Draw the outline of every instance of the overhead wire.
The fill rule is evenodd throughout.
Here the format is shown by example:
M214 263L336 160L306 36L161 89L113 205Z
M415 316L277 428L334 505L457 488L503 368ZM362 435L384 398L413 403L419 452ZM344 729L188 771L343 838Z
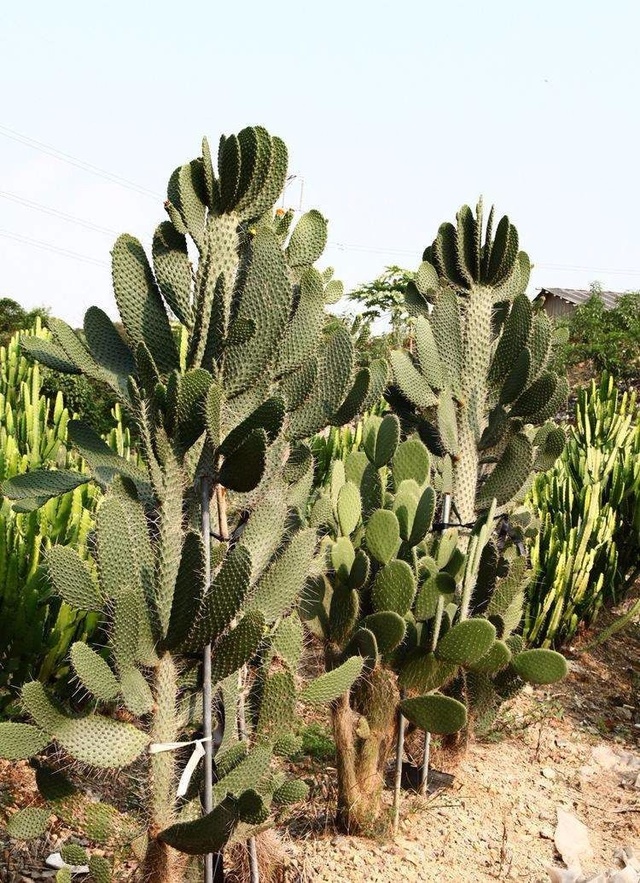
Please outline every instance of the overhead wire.
M58 149L50 145L0 124L0 135L48 155L89 173L154 200L163 198L161 194L121 176ZM102 226L6 191L0 191L0 197L11 200L28 208L52 215L95 231L111 235L118 235L117 231ZM408 249L392 248L328 241L327 247L345 251L355 251L363 253L379 255L416 256L416 252ZM44 242L4 231L1 235L44 249L98 265L106 265L105 262ZM640 269L625 269L536 263L535 268L562 271L598 272L610 274L640 276ZM299 176L289 176L288 183L294 178Z

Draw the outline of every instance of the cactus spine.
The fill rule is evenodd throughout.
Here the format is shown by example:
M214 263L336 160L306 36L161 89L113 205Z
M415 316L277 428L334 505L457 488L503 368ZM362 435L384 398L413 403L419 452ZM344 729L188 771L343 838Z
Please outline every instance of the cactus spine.
M301 527L299 510L310 490L313 465L310 449L299 440L327 426L351 420L379 394L368 368L355 373L353 345L348 334L337 328L325 343L322 333L324 304L335 295L335 283L313 267L326 242L326 220L316 211L302 217L289 235L290 218L274 217L273 208L286 178L287 154L283 142L257 126L220 140L216 175L206 140L200 157L176 170L168 183L167 219L154 233L151 266L140 243L130 235L120 236L112 251L113 285L126 336L96 307L86 313L83 340L60 320L52 321L53 340L29 350L35 358L59 370L83 374L110 387L138 425L143 463L139 466L122 458L80 422L69 424L70 437L91 472L83 478L63 469L32 471L4 482L5 496L40 504L90 477L106 491L96 519L97 582L89 588L77 583L82 566L58 567L53 555L51 572L60 594L97 603L111 621L109 671L85 654L75 653L91 673L83 687L111 696L114 676L131 724L113 718L112 709L74 719L52 705L42 690L26 684L22 699L42 736L89 764L120 768L142 757L149 777L146 801L148 846L141 870L144 881L180 881L196 857L221 850L230 839L245 840L268 820L270 803L282 783L270 769L276 754L297 748L290 739L298 693L294 675L299 657L293 608L313 562L316 531ZM212 810L203 813L197 780L178 797L176 754L158 747L198 737L202 723L202 650L211 645L222 732ZM348 689L363 668L358 660L302 691L308 702L320 694L328 703ZM211 537L200 538L200 487L204 479L214 494L229 499L228 531L221 511L211 507ZM32 729L0 733L0 751L26 756L34 742ZM246 715L239 719L238 673L247 665ZM212 582L205 583L205 564L211 539ZM192 272L187 236L199 257Z

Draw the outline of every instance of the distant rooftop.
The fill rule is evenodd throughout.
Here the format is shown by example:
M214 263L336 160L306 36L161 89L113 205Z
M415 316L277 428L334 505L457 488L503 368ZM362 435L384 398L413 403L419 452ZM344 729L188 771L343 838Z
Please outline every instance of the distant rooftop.
M550 295L558 298L570 304L577 305L584 304L590 297L592 293L590 290L583 290L560 288L542 288L534 300L543 299ZM598 293L605 305L606 309L611 309L615 307L622 293L610 291L602 291Z

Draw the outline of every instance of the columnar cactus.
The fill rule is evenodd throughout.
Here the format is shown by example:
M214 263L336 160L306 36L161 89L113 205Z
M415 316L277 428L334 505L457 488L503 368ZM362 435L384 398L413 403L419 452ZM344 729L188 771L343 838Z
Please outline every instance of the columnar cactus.
M60 677L66 667L66 657L72 640L92 632L96 619L71 609L48 591L43 564L45 550L53 543L71 544L86 556L87 539L93 523L93 513L100 494L98 488L83 486L33 512L28 506L12 510L9 500L0 500L0 685L8 691L0 699L3 708L14 699L20 686L35 675L43 680ZM66 447L69 413L61 392L52 400L42 394L41 369L24 357L22 340L46 341L51 337L38 318L33 329L16 333L0 351L0 481L42 465L65 465L68 469L83 470L81 458Z
M271 768L273 754L296 748L291 733L297 696L295 676L303 636L293 608L314 559L317 532L302 526L297 511L309 493L313 468L310 450L299 440L329 424L348 421L382 392L369 367L356 372L350 335L337 328L326 341L322 336L324 304L341 295L341 285L313 268L326 243L326 220L316 211L305 214L288 236L290 216L272 212L286 176L287 152L283 142L257 126L220 140L217 176L206 139L200 157L176 170L168 183L167 219L154 232L151 266L139 241L129 235L120 236L112 250L114 291L125 335L95 306L86 313L83 339L61 320L51 321L54 340L27 344L33 356L45 364L107 384L137 423L144 464L140 469L111 451L86 424L70 422L69 436L106 494L98 511L96 534L97 578L71 549L53 548L48 558L54 588L73 606L102 612L111 622L108 658L80 643L73 646L70 660L79 683L105 710L77 718L53 704L39 682L25 685L22 699L33 723L0 728L0 753L27 756L51 741L83 765L119 769L144 759L148 781L144 804L148 842L141 875L147 881L180 881L192 857L218 851L233 837L243 839L267 822L270 803L300 799L304 788L287 782ZM200 679L191 674L206 646L213 646L211 678L219 699L214 809L203 817L197 783L177 792L179 770L173 743L198 738L202 720ZM61 469L30 472L3 485L6 496L36 505L90 478ZM305 687L303 701L333 701L359 676L363 662L356 658ZM201 488L213 491L212 538L200 536ZM203 576L209 553L214 575L210 587ZM192 269L187 237L199 258ZM255 675L243 676L249 662Z

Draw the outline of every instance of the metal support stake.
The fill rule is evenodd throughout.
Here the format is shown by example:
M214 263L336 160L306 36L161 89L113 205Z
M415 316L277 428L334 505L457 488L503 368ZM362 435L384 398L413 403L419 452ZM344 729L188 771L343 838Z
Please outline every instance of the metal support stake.
M206 815L213 810L213 749L211 663L211 644L204 647L203 656L203 731L205 756L204 757L204 810ZM210 509L211 489L209 479L204 477L201 482L201 529L204 547L204 571L205 592L209 591L211 579L210 540ZM205 854L204 865L204 877L205 883L214 883L213 853Z
M402 773L402 765L404 750L405 718L399 710L398 715L398 729L396 747L396 760L395 781L393 807L393 834L397 835L399 827L400 802ZM403 697L401 692L401 699Z
M427 794L430 759L431 733L425 730L425 742L420 787L420 794L425 797ZM444 602L442 595L438 600L438 606L434 623L434 629L431 644L431 651L435 653L441 625ZM450 522L452 494L446 493L443 498L442 516L441 520L445 525Z

